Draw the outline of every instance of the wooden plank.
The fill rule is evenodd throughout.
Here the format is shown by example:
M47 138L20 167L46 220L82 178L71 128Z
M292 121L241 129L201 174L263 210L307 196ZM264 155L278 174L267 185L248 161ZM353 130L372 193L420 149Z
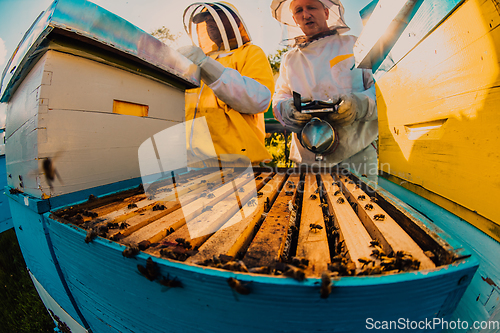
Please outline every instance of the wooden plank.
M155 195L155 198L151 199L146 199L138 202L136 208L129 209L128 206L114 212L109 213L101 218L101 222L105 223L110 222L119 223L131 218L134 216L141 214L145 211L152 208L155 204L163 204L170 201L177 201L177 197L196 190L201 191L207 188L207 183L214 182L214 181L220 183L220 171L217 171L205 176L201 177L194 181L177 185L173 191L168 191L169 187L165 188L164 195L159 198ZM201 182L205 180L205 184Z
M341 192L341 188L337 185L331 175L322 174L321 177L326 193L327 201L329 205L330 213L334 214L336 220L340 228L344 238L345 244L349 252L348 253L350 258L359 270L363 266L357 259L364 257L369 258L373 250L370 246L370 242L372 239L362 223Z
M272 266L279 261L284 249L289 227L290 214L289 203L292 198L288 193L292 189L284 188L279 194L275 202L272 206L255 237L249 247L243 259L244 263L249 267L262 266ZM297 185L301 176L297 174L293 174L288 178L287 182L292 182ZM293 192L298 190L294 187Z
M349 200L357 205L357 213L360 219L372 237L379 241L384 251L388 254L392 252L404 251L410 254L416 259L420 261L420 269L427 269L435 268L435 265L418 245L401 227L398 223L375 202L370 200L370 198L363 190L347 177L343 175L337 175L336 177L341 183L346 196Z
M265 210L266 202L273 202L276 198L279 189L282 185L285 178L285 174L276 174L270 181L266 183L264 187L259 190L258 195L256 208L251 215L247 216L241 221L235 224L231 221L227 221L232 226L221 229L211 237L198 249L198 253L188 259L188 262L200 262L218 255L223 254L235 257L240 250L246 247L255 233L254 228L257 223L261 218Z
M297 249L297 256L306 258L310 261L306 271L306 275L320 276L322 272L328 270L328 265L331 261L325 224L318 187L315 174L307 173L305 179L305 185L303 195L301 219ZM317 228L311 228L310 223L321 227L321 229Z
M189 242L194 249L198 248L218 230L226 224L230 225L229 221L233 216L239 218L236 220L241 221L241 216L242 210L237 202L235 196L229 195L222 200L214 205L211 210L203 212L171 234L166 236L162 241L164 243L177 243L178 238L182 238L185 242ZM256 194L255 189L262 187L265 180L263 179L256 183L245 177L241 177L236 179L237 188L243 188L243 191L234 192L241 194L240 199L242 204L245 205L249 199L255 198ZM152 249L149 253L159 255L159 249Z
M129 236L129 237L123 241L130 242L139 242L144 240L148 240L152 243L156 243L163 239L171 228L175 230L183 226L186 222L202 212L206 208L214 205L226 197L234 192L234 186L232 181L231 181L216 189L212 190L205 196L200 196L199 193L194 201L189 195L179 199L182 205L182 210L178 210L150 224ZM242 186L251 180L251 178L243 177L237 177L236 182L237 187ZM200 183L199 186L203 185L206 186L206 183Z

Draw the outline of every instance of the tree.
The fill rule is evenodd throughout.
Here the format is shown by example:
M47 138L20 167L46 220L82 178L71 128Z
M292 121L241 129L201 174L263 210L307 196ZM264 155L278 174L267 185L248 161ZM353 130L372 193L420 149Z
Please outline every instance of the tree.
M161 27L156 29L150 34L161 41L166 44L176 41L176 39L178 39L180 34L173 34L170 29L164 26Z
M280 63L281 65L281 59L283 54L289 50L286 47L278 50L277 50L275 54L268 55L268 60L271 66L274 75L275 74L279 73Z

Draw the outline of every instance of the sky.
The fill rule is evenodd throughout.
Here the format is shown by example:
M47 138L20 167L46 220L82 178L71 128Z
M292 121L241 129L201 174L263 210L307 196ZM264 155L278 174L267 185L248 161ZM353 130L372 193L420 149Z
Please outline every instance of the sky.
M175 34L181 35L173 46L177 48L181 46L191 44L190 40L184 32L182 24L182 16L184 9L197 0L93 0L96 4L124 18L146 32L150 32L165 25ZM0 0L0 76L8 60L25 33L41 12L47 9L53 0ZM271 0L226 0L234 5L242 16L249 30L254 44L260 46L266 54L273 54L280 48L281 32L280 25L272 18L270 8ZM359 11L367 5L371 0L343 0L343 4L345 8L345 20L351 28L350 34L360 36L362 26Z

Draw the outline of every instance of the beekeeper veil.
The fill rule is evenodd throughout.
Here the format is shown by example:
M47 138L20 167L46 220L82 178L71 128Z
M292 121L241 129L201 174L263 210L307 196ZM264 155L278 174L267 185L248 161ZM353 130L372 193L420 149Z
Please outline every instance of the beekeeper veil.
M229 51L240 47L251 40L248 30L238 12L233 5L223 2L198 2L191 5L184 10L183 20L184 28L190 37L194 44L199 46L207 54L216 51Z
M293 0L273 0L271 4L271 9L272 15L277 21L281 23L282 31L282 44L289 45L295 43L295 38L304 35L304 34L294 21L290 7ZM344 8L340 0L318 0L327 8L329 9L329 17L327 21L328 27L332 30L337 30L338 33L344 33L350 30L344 20Z

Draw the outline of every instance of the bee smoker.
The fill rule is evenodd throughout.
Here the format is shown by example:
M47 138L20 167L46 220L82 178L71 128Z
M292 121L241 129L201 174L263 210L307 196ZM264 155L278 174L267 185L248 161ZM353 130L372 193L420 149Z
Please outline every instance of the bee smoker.
M338 112L338 107L340 101L334 103L329 101L320 101L302 102L300 94L293 92L294 105L297 110L302 113L317 114L317 116L312 118L303 128L299 135L299 140L303 147L314 153L316 161L322 161L325 155L333 153L337 147L339 142L338 132L327 122L319 118L326 115L327 113Z

